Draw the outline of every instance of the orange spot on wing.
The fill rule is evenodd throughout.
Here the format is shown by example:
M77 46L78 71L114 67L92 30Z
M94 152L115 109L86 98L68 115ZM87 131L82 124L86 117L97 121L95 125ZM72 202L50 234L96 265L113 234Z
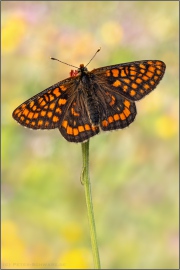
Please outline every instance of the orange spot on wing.
M61 85L60 88L62 91L66 91L67 87L66 87L63 85Z
M90 130L90 126L87 124L85 124L85 130Z
M141 74L142 73L145 73L145 70L144 69L140 69Z
M123 79L125 83L129 84L130 83L130 79Z
M16 109L14 112L15 115L19 113L21 110L20 109Z
M39 105L43 100L42 96L41 98L38 99L38 100Z
M154 63L151 61L146 62L150 65L152 65Z
M40 105L42 106L46 105L46 102L43 100Z
M130 75L136 75L138 73L136 71L132 70L130 71Z
M33 119L34 117L35 119L38 118L39 114L38 113L34 113Z
M146 75L151 78L153 75L154 74L148 71L147 73L146 71Z
M59 99L58 103L59 105L63 105L66 104L67 100L65 99Z
M142 79L138 78L136 79L136 83L140 84L142 81Z
M22 104L21 107L23 110L26 106L26 104Z
M162 62L158 61L156 61L156 65L158 65L162 66L164 64Z
M126 65L125 69L127 76L129 73L129 69Z
M107 70L106 72L106 76L109 76L107 77L111 76L110 70Z
M164 65L159 65L161 66L157 65L156 68L162 70L163 66Z
M53 90L53 94L57 97L59 97L61 94L59 88L57 88Z
M156 72L159 76L162 72L161 71L157 69Z
M130 112L125 106L125 110L124 108L123 112L127 118L130 114Z
M156 84L155 83L155 82L151 80L150 83L152 85Z
M155 69L155 67L153 66L149 66L148 70L153 73L154 73Z
M108 104L111 106L113 106L115 104L115 100L116 100L114 96L111 96L112 99L110 103Z
M62 123L62 126L65 128L67 128L68 123L65 119Z
M23 116L21 116L20 119L22 121L24 121L25 117Z
M40 120L38 122L38 126L42 126L43 122L44 121Z
M23 114L23 115L27 116L29 112L29 110L28 109L24 109Z
M49 102L49 98L47 94L44 94L44 97L47 102Z
M126 118L124 114L125 113L120 113L122 114L119 114L121 120L125 120Z
M72 115L76 116L80 116L80 114L75 111L74 108L71 108L71 111Z
M148 78L145 74L144 76L143 74L142 79L146 81L149 80L149 76Z
M79 133L80 132L81 132L85 131L83 126L78 126Z
M138 87L137 84L133 83L131 85L132 88L136 89Z
M113 86L117 87L121 85L121 82L118 80L116 80L113 84Z
M151 87L147 84L144 84L143 87L147 90Z
M131 90L130 93L131 96L135 96L136 94L137 93L133 90Z
M145 69L147 67L143 64L138 65L141 66L139 67Z
M62 112L60 108L58 108L56 109L56 113L57 113L61 114Z
M41 111L40 114L41 116L45 116L46 115L46 111Z
M50 119L52 116L52 112L48 112L47 115Z
M47 120L45 123L46 128L47 127L49 126L49 122Z
M109 116L108 119L109 124L110 123L114 122L114 120L112 116Z
M73 132L76 137L79 133L78 129L76 128L75 129L74 127Z
M130 102L127 100L125 100L124 103L125 106L129 108L130 106Z
M59 117L55 116L53 116L53 122L58 122L59 121Z
M119 75L119 70L117 69L112 69L111 71L114 77L118 77Z
M55 103L51 103L49 107L52 111L53 110L55 106Z
M95 131L97 128L97 126L92 126L92 130Z
M28 118L31 119L33 118L34 113L30 112L28 115Z
M113 116L115 121L119 120L119 116L120 115L116 114Z
M127 76L123 68L121 71L121 77L126 77Z
M49 96L50 100L50 101L54 100L54 96L50 94Z
M108 121L107 120L103 120L102 122L102 126L107 127L108 125Z
M123 91L126 92L127 92L128 88L128 86L127 85L123 85Z
M34 103L34 101L31 101L29 105L31 109L33 107Z
M68 126L67 129L67 134L73 135L71 134L73 134L73 130L72 127Z

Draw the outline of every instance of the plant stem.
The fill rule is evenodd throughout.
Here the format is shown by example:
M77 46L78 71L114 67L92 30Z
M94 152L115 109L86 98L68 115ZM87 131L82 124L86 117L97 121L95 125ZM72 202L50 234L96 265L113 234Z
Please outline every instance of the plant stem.
M92 200L91 189L89 173L89 140L86 142L81 144L82 146L83 166L82 174L81 177L81 181L84 186L85 190L86 203L87 207L88 216L90 228L90 232L92 249L93 254L94 266L95 269L101 269L100 262L98 247L97 240L95 222L93 208L93 204Z

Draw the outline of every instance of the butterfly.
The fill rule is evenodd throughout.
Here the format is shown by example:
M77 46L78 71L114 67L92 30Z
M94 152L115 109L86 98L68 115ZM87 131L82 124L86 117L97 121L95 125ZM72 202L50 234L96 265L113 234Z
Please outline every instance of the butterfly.
M164 75L166 67L165 63L159 60L144 60L102 67L88 71L87 67L81 64L77 70L71 72L71 77L61 81L46 89L27 100L15 109L13 113L13 117L17 122L26 127L33 129L53 129L58 128L63 137L68 141L78 143L86 141L100 132L100 130L107 131L125 128L133 122L137 114L135 102L141 99L154 90ZM58 60L54 58L52 60Z

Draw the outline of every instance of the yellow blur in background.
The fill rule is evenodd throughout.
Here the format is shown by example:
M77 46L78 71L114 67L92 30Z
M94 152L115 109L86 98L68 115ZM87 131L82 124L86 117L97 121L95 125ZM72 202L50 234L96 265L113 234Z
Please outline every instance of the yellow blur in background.
M13 269L86 269L93 267L91 247L83 186L80 182L80 175L82 167L81 145L66 142L58 130L44 131L35 131L23 128L12 119L12 113L15 108L26 100L44 89L69 76L70 67L54 61L50 61L48 57L55 57L70 64L77 66L81 63L86 64L100 46L102 50L88 66L89 70L103 66L146 59L163 60L167 66L165 76L153 93L136 103L138 113L135 120L127 129L104 133L90 139L90 171L98 240L102 268L139 269L171 269L178 268L178 107L179 86L178 53L178 1L104 1L100 2L70 1L66 2L34 1L5 1L0 4L2 8L2 159L2 269Z

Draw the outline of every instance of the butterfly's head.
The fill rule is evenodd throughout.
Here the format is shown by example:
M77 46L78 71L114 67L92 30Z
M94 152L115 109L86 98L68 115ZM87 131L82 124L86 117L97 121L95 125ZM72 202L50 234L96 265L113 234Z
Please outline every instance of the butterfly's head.
M84 73L87 73L88 71L88 69L83 65L85 64L80 64L80 66L77 71L78 73L78 75L80 75Z
M83 66L85 65L84 64L80 64L80 67L76 69L78 70L71 70L70 73L70 77L74 77L80 75L81 75L88 72L87 68Z

